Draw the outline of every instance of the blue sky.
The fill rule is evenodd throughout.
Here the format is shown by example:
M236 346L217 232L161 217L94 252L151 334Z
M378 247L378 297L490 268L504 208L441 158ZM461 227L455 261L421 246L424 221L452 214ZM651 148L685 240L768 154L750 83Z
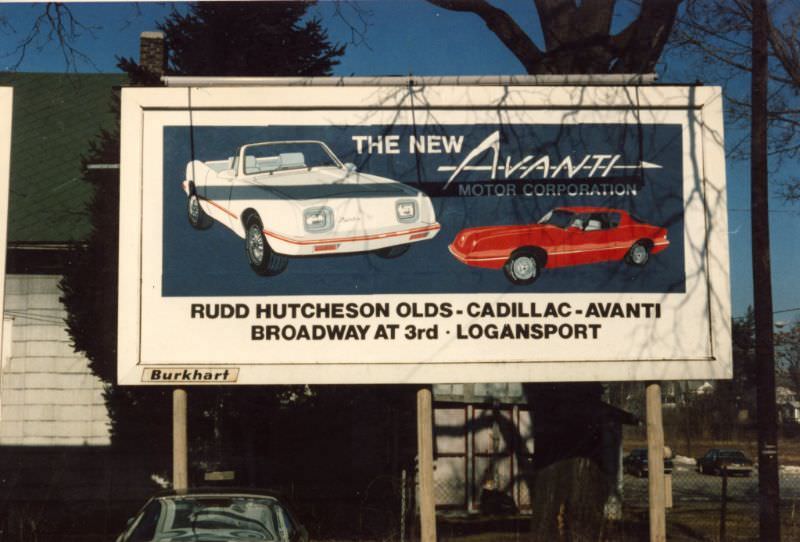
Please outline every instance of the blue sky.
M347 51L336 71L336 75L468 75L523 74L523 67L476 16L449 12L420 0L387 0L361 3L368 15L365 42L351 43L351 28L335 14L337 3L321 2L313 11L323 19L332 41L348 44ZM85 27L75 45L91 60L77 65L79 72L116 71L116 56L138 57L139 32L155 29L156 25L172 8L172 4L116 2L118 3L71 4L71 9ZM752 280L750 259L749 166L745 161L728 160L728 181L732 295L734 315L742 315L752 300ZM776 198L771 199L771 220L774 310L783 311L800 308L800 241L800 205L791 206ZM1 4L0 15L6 22L0 25L0 69L7 70L19 59L13 52L20 39L24 37L43 7L26 4ZM22 71L65 71L65 60L56 44L40 40L31 44L17 70ZM542 42L532 3L506 0L494 3L510 12L535 41ZM667 56L661 73L662 81L677 82L703 80L703 73L696 73L676 57ZM776 320L800 319L800 311L776 313ZM349 5L343 4L344 16L357 24L359 16ZM745 134L729 126L726 139L731 142L741 139ZM626 22L625 13L620 13L615 22L618 27Z

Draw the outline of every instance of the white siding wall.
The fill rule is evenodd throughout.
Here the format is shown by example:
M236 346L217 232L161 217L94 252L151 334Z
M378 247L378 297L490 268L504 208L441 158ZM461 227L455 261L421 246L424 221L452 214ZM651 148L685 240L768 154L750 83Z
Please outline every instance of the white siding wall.
M59 301L58 276L28 275L7 275L4 317L9 336L4 337L4 341L10 348L3 349L2 368L0 383L0 445L33 445L56 446L83 445L108 445L110 441L107 409L102 396L102 382L89 371L87 359L73 351L64 321L67 314Z

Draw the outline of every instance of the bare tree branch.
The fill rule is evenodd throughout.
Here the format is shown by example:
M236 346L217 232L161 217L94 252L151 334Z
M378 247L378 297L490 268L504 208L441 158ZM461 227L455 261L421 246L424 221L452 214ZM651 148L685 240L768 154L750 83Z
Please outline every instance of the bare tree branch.
M617 0L585 0L579 3L572 0L533 0L544 37L544 51L540 50L509 14L491 5L485 0L428 0L433 4L452 11L473 13L481 17L489 28L520 61L528 73L586 73L645 73L653 71L672 29L681 0L643 0L638 17L617 36L611 36L611 25Z
M529 73L535 73L538 66L542 59L542 52L524 31L508 13L491 5L484 0L429 0L430 3L447 10L459 12L470 12L480 16L487 26L517 58Z
M374 13L360 3L342 0L336 0L334 3L334 17L340 19L350 30L351 36L349 41L352 45L359 46L364 45L367 49L372 50L367 40L367 33L371 25L369 21Z
M676 19L678 7L682 0L643 0L639 17L632 22L621 32L613 38L613 45L619 56L619 61L615 64L613 72L621 73L645 73L654 71L656 63L670 35Z
M14 58L9 69L16 70L22 64L31 47L42 51L47 44L54 43L58 45L68 71L76 71L79 63L86 63L94 68L98 69L92 58L78 48L75 43L85 34L94 37L94 32L97 28L86 25L77 19L70 5L50 2L37 7L41 7L41 11L34 21L27 33L19 40L13 50L3 55L3 58Z
M550 52L573 44L575 37L575 25L580 26L583 34L588 36L598 34L608 36L613 9L614 0L596 0L589 2L584 2L579 8L573 0L534 0L538 12L545 41L545 49Z
M751 76L750 49L752 21L752 6L748 0L687 0L685 14L679 19L674 44L702 54L702 64L696 65L709 79L723 82L727 101L726 114L730 122L747 126L750 118L750 98L747 85L742 84ZM800 32L800 5L795 1L774 0L770 5L768 38L770 46L768 111L769 132L768 149L775 175L786 175L780 166L788 160L795 160L800 154ZM798 201L797 194L800 190L800 181L795 177L784 180L773 177L773 182L787 202ZM738 158L748 158L748 149L737 146L730 154Z
M768 38L775 54L796 88L800 88L800 52L797 41L791 42L788 36L783 34L772 24L770 24ZM794 29L793 37L797 40L797 28Z

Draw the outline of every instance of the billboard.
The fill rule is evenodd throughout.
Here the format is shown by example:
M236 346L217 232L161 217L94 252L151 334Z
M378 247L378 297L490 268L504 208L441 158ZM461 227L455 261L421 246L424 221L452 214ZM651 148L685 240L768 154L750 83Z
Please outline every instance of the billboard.
M525 85L359 84L336 78L328 84L232 86L123 89L120 225L119 378L121 384L399 383L685 379L730 377L731 366L727 230L721 96L715 87L552 87Z

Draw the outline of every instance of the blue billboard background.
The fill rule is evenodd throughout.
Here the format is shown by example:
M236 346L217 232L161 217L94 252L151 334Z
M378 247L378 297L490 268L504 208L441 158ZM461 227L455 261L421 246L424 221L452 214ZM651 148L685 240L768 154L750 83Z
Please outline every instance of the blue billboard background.
M162 296L228 296L375 294L388 293L582 293L597 292L664 293L685 291L683 193L681 127L677 125L586 124L582 125L446 125L207 127L164 127ZM225 159L234 155L239 146L248 143L299 139L322 140L345 162L354 162L360 171L412 184L431 195L441 229L434 239L413 244L408 252L397 259L383 259L373 254L357 254L290 258L288 268L276 277L261 277L250 269L242 240L220 223L203 232L190 227L186 214L186 197L181 187L187 163L193 158L204 161ZM667 228L670 246L639 268L619 261L545 270L534 283L524 286L513 286L500 270L473 268L456 261L447 248L461 229L478 226L533 223L555 206L583 206L587 205L629 209L650 224ZM507 183L503 170L492 180L487 171L464 171L443 191L452 171L439 171L440 166L457 166L470 151L500 130L500 165L519 163L525 156L533 156L528 164L545 155L554 166L569 155L577 164L584 155L621 155L618 164L630 166L644 161L661 167L648 169L620 168L607 178L585 179L586 171L571 178L564 171L555 179L544 179L535 170L524 181L530 184L614 183L637 187L634 194L600 190L581 195L503 195L458 196L458 185L498 185ZM409 152L408 138L422 139L430 135L461 138L460 152L445 152L440 146L425 150L442 152ZM398 154L367 153L367 136L377 143L379 136L399 136ZM492 165L491 150L475 158L471 165ZM363 143L359 154L357 140Z

